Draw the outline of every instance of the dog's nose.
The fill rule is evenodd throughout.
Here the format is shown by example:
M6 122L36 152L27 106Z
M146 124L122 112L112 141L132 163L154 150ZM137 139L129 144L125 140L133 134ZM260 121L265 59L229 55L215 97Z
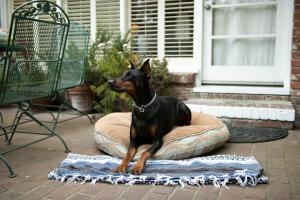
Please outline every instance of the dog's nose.
M110 86L113 85L114 80L113 82L113 80L109 80L108 82L107 80L107 84Z

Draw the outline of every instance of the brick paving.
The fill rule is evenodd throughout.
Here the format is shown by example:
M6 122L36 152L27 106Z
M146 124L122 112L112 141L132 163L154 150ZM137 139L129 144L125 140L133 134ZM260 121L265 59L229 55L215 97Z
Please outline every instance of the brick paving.
M5 155L5 157L11 164L18 175L16 178L8 178L8 170L1 161L0 164L0 200L15 200L24 199L33 200L37 199L50 200L105 200L109 199L126 200L151 200L161 200L216 199L220 200L229 199L257 200L264 199L276 199L280 200L291 199L300 199L300 172L299 168L300 164L300 130L290 130L287 138L271 142L250 144L237 144L227 143L221 148L213 152L213 154L230 154L243 155L247 156L252 155L261 163L265 170L265 175L269 177L270 183L253 187L240 187L236 185L228 185L228 188L224 188L216 189L210 185L202 187L189 186L185 188L178 186L160 186L138 185L133 186L104 184L98 183L94 186L87 184L72 184L63 183L47 179L47 174L56 167L66 157L63 146L56 137L50 139ZM83 117L57 125L57 132L64 138L72 152L82 154L93 155L102 153L96 147L93 140L93 124L91 124ZM17 145L25 142L37 136L18 134L13 141L13 145ZM5 118L5 123L11 122L14 112L14 108L1 108L1 111ZM10 147L3 142L1 137L0 148L2 151ZM33 124L26 124L23 129L39 129Z

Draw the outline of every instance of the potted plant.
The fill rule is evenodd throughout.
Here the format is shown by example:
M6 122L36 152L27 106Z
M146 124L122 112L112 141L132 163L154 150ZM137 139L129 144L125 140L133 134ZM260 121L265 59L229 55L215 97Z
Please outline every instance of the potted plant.
M86 81L87 79L87 75L91 74L89 65L86 61L84 68L85 66L85 72L84 81L82 85L77 86L73 88L68 89L70 103L71 103L73 107L79 110L84 113L90 113L92 112L93 96L93 95L90 89L90 83ZM66 52L66 57L68 57L69 52L67 51L71 49L67 49ZM70 75L72 76L71 72Z
M90 86L95 95L94 107L96 111L104 113L108 113L113 111L117 111L124 110L129 111L129 105L131 101L127 95L117 93L111 90L109 86L107 85L107 81L120 75L128 68L129 64L129 60L135 60L136 55L129 51L128 45L130 41L130 36L128 31L123 38L119 35L115 37L112 37L104 42L97 46L97 50L100 55L98 59L97 58L90 62L90 63L94 62L96 65L99 73L98 82L94 82L96 83ZM99 35L96 37L104 38L105 32L99 32Z

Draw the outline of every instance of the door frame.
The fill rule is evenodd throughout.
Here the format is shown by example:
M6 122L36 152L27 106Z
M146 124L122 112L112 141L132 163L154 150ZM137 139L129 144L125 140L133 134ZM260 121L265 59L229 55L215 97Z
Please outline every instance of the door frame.
M202 77L204 64L203 59L203 53L204 49L203 44L203 31L201 31L201 39L196 43L200 43L202 48L201 51L195 49L194 54L194 62L196 66L199 66L197 74L196 83L196 87L192 88L194 92L202 92L225 93L234 93L257 94L287 95L291 94L290 93L290 84L291 76L290 78L291 68L291 63L292 41L293 19L294 1L284 1L285 10L289 10L284 15L284 21L286 25L285 27L285 31L280 35L278 39L282 41L287 41L281 47L280 49L282 53L280 63L283 67L283 77L284 75L283 87L261 86L242 86L236 85L232 86L218 85L204 85ZM196 1L202 4L200 8L198 4L197 12L202 14L197 16L201 18L199 21L202 21L197 25L201 24L204 29L204 1ZM195 12L196 10L196 2L195 4Z

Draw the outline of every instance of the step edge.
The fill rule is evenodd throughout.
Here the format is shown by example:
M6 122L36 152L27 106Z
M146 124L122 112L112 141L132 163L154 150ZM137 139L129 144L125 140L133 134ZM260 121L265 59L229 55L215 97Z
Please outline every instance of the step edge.
M201 112L205 114L209 114L212 115L219 117L238 118L245 119L269 120L285 121L294 122L295 120L295 109L293 108L287 109L275 108L253 107L230 106L210 105L202 105L196 104L186 103L189 108L190 108L192 112Z

